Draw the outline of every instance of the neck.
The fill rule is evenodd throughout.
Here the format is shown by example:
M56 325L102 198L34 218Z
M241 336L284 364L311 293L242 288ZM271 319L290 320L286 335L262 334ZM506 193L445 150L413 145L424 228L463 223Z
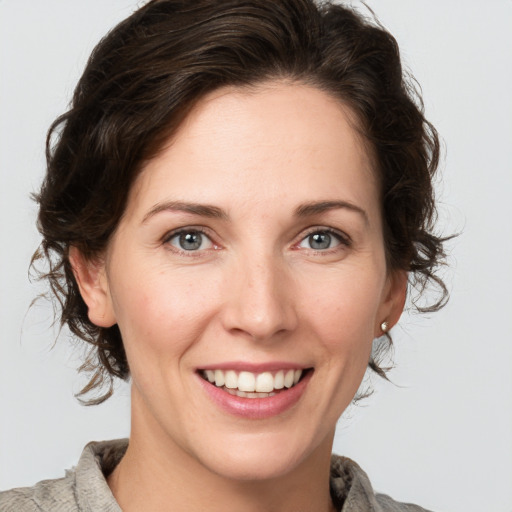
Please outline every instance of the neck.
M132 418L132 429L129 446L125 455L108 479L108 483L123 512L150 510L181 512L193 510L207 510L211 512L297 512L330 512L334 510L330 497L329 486L329 475L332 438L326 440L310 455L285 474L254 480L228 478L213 471L171 440L169 436L155 425L148 429L148 416Z

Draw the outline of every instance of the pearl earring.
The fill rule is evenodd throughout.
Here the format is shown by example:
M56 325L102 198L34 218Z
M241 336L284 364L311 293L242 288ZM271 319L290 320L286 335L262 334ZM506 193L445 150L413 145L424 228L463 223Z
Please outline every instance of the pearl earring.
M383 333L386 333L388 331L389 327L389 323L387 321L383 321L380 326Z

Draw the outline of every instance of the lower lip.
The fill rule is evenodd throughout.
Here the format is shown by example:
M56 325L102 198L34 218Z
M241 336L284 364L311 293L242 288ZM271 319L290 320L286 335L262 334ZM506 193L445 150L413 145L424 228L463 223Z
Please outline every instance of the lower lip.
M302 396L309 382L313 372L310 369L303 378L294 386L269 397L263 398L245 398L232 395L226 391L208 382L198 375L200 383L212 401L222 409L228 413L233 415L250 419L264 419L279 415L292 408L299 400Z

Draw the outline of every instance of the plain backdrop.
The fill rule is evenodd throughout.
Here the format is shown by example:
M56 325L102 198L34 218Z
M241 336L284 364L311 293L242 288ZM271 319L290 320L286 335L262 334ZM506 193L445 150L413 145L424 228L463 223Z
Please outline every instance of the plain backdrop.
M373 380L377 391L363 406L352 407L340 421L334 450L352 457L367 471L376 489L401 500L415 502L436 511L471 512L512 512L512 0L368 0L369 5L399 41L405 63L422 85L427 116L437 126L446 147L438 191L440 202L440 229L447 234L458 230L462 234L448 245L451 266L445 273L452 299L444 310L427 318L406 313L394 332L396 369L391 375L393 385ZM75 373L81 354L63 334L56 344L50 304L42 302L29 309L30 301L44 289L28 281L27 273L30 257L40 242L35 227L36 209L28 194L36 190L44 172L44 137L51 120L64 111L92 47L108 29L133 11L138 3L131 0L0 0L0 489L33 484L40 479L58 477L76 462L86 442L129 435L129 386L121 383L114 397L102 406L87 408L79 405L73 395L83 382Z

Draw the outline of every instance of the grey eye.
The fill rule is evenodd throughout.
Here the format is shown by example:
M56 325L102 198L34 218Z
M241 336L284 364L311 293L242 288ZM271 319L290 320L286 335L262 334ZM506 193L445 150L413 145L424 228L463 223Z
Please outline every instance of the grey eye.
M209 238L202 232L195 230L190 230L188 231L182 231L173 235L169 240L169 243L173 246L183 251L195 251L212 248L213 244Z
M300 247L308 249L319 250L319 251L324 250L331 249L341 244L342 240L340 236L335 233L320 230L315 232L311 233L303 239L299 245Z
M184 233L179 236L179 244L181 249L188 250L196 250L200 248L202 241L202 237L201 233L197 232L192 232L188 233Z
M332 237L329 233L323 232L320 232L309 235L308 239L310 247L316 250L327 249L331 246Z

